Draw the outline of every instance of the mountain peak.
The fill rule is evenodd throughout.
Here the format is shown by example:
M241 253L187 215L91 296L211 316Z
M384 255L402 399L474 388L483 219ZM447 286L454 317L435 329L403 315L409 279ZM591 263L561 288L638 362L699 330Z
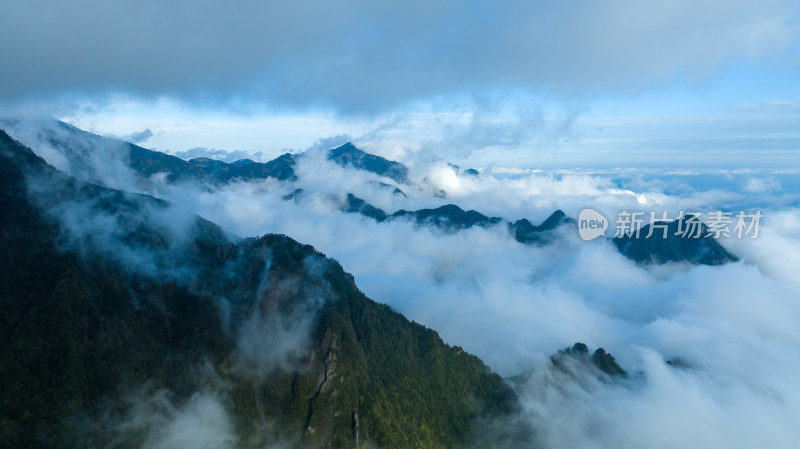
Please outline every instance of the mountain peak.
M549 242L554 238L551 232L546 232L554 230L563 224L568 223L570 220L562 210L556 210L538 226L534 225L528 220L523 218L510 225L510 229L516 240L522 243L533 243L540 244Z
M569 371L569 365L566 360L571 359L588 366L592 366L609 376L616 377L626 377L627 373L617 362L611 354L605 351L602 347L597 349L590 356L588 346L581 342L577 342L572 347L564 348L550 358L553 365L565 371Z
M432 209L423 209L415 211L411 211L401 210L391 215L392 218L397 217L413 217L417 224L431 224L451 231L465 229L475 226L489 226L499 223L503 220L498 217L488 217L474 210L466 211L454 204L448 204Z
M399 162L388 160L382 157L367 153L355 147L352 143L348 142L341 146L330 150L328 154L328 159L334 161L341 166L353 168L370 172L378 175L387 177L401 184L408 182L408 170L406 166Z
M720 265L739 260L736 256L730 253L715 239L708 235L708 227L698 220L699 225L697 235L685 235L680 232L681 220L674 220L666 224L666 231L660 229L655 231L650 235L652 225L648 224L642 227L637 234L622 235L614 238L613 242L621 253L635 261L642 264L676 262L689 262L693 264L714 265ZM684 218L684 222L696 219L693 215L687 214ZM662 222L655 226L663 226Z

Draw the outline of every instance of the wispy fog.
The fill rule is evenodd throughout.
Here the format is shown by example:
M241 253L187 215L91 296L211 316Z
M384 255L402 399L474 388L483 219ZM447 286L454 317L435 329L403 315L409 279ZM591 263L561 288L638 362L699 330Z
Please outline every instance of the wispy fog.
M800 436L795 420L800 414L800 270L800 211L794 175L772 170L685 172L646 170L485 170L477 177L460 174L444 162L409 161L411 182L397 186L408 196L399 196L377 182L391 183L388 179L339 166L327 160L324 145L297 157L296 181L237 182L213 189L190 184L166 184L161 177L152 179L151 193L211 220L240 237L282 232L338 260L368 296L439 332L446 341L472 351L505 377L527 372L527 380L518 385L525 409L519 419L533 428L536 441L547 447L787 447L794 447ZM340 212L347 193L352 193L389 212L434 207L448 203L513 220L525 217L538 224L557 208L574 217L582 207L592 207L613 218L619 210L668 211L761 210L764 216L758 239L722 239L721 244L742 259L738 262L715 267L674 264L643 267L622 256L608 241L582 242L574 228L562 227L557 241L546 246L524 245L514 240L506 227L473 228L454 233L401 220L380 223L360 215ZM168 419L146 440L148 447L186 447L185 432L197 426L196 436L211 432L215 448L229 445L230 426L212 396L197 396L185 405L166 409ZM548 356L578 341L610 351L629 375L619 380L565 375L552 367ZM244 360L260 364L248 345L259 346L259 322L253 321L253 337L240 347ZM58 167L59 155L31 139L25 142ZM282 198L300 187L304 191L290 201ZM444 189L446 198L432 195Z

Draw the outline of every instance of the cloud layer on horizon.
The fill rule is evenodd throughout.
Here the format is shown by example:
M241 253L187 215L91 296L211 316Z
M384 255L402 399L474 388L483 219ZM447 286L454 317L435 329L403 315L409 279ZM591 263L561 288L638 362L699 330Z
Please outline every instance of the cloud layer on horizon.
M445 340L476 354L504 376L532 369L532 378L520 388L525 409L518 419L535 430L538 444L548 447L638 447L646 440L652 446L792 447L800 436L792 419L800 413L800 333L795 323L800 319L800 284L798 280L800 241L796 233L800 219L797 194L753 172L712 184L713 188L675 187L672 182L646 172L623 177L600 173L532 172L513 177L458 177L443 163L413 166L413 185L402 186L408 196L403 200L376 186L374 175L343 168L327 160L323 141L298 161L296 185L269 179L262 182L234 183L215 190L191 184L166 185L154 176L153 192L177 205L165 215L177 229L183 225L171 215L197 213L242 236L284 232L338 260L367 295L438 331ZM340 212L341 196L351 191L386 209L431 207L450 202L513 219L525 216L539 222L556 207L571 212L591 204L609 214L618 209L674 209L760 205L766 216L758 239L722 241L745 260L719 267L672 265L644 268L621 256L608 242L580 243L573 229L566 230L556 244L540 247L519 244L502 227L476 228L452 234L402 221L380 224L359 215ZM632 375L628 381L608 383L591 379L558 377L549 367L548 355L579 340L609 350ZM226 417L213 399L176 407L156 427L167 438L181 421L218 423L221 430L230 428ZM119 166L112 147L97 153L96 167ZM105 176L119 188L136 189L129 176ZM282 197L298 186L306 190L298 201L286 201ZM750 177L774 190L750 192ZM52 150L34 140L31 145L42 155L52 158ZM452 192L448 200L430 196L437 187ZM257 337L244 337L262 349ZM680 359L680 368L666 363Z

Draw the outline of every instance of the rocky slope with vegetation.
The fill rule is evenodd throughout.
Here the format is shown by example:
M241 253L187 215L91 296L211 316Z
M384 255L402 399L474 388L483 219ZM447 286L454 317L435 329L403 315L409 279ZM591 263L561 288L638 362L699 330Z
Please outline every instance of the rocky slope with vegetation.
M165 428L146 416L168 416L210 400L230 427L229 447L259 447L277 443L305 447L470 447L477 424L512 413L518 400L509 386L474 356L446 343L434 332L365 297L339 263L281 234L243 240L228 235L214 224L193 216L178 227L169 203L81 182L58 172L6 134L0 132L0 202L6 212L0 215L0 418L0 445L7 447L140 447L164 437Z

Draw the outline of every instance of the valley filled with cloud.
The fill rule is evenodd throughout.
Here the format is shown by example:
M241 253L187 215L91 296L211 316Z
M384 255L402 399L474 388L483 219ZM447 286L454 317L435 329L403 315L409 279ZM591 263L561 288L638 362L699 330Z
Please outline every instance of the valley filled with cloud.
M382 447L614 448L656 447L794 448L800 437L800 83L800 6L789 0L549 2L291 2L10 1L0 15L0 287L0 447ZM583 226L604 234L587 242ZM603 223L582 222L585 210ZM682 227L694 221L698 238Z
M525 375L517 386L523 406L518 425L530 427L543 447L635 447L648 440L648 446L704 445L789 447L794 439L800 338L795 324L800 317L800 285L795 274L800 267L800 238L794 233L800 218L797 194L782 187L792 185L798 174L779 170L687 171L628 170L623 172L562 170L502 170L471 174L444 161L412 165L404 182L330 161L328 148L320 146L295 155L294 177L283 180L271 178L211 185L198 180L170 182L160 173L145 179L129 168L122 142L88 153L89 167L117 167L117 172L71 170L62 148L19 122L14 135L55 165L80 178L129 191L151 194L171 203L164 221L176 238L185 232L189 216L197 214L244 238L278 232L311 245L340 262L367 295L412 319L439 332L443 339L481 357L494 370L506 377ZM582 242L574 225L556 228L557 237L544 244L522 244L501 224L454 230L401 218L383 222L343 210L349 193L387 212L433 208L452 203L511 221L524 218L539 224L558 208L574 218L583 207L592 207L611 218L610 238L618 211L664 211L674 219L680 210L695 212L759 210L763 216L756 238L720 238L721 245L741 260L718 266L694 265L688 262L642 265L622 255L608 239ZM577 341L611 352L628 374L624 379L566 374L552 368L550 356ZM93 240L115 228L99 215L88 220L80 210L75 233L91 233ZM91 135L68 133L57 141L89 149L97 148ZM65 205L61 220L78 218ZM704 184L712 176L725 181ZM271 332L284 332L273 322Z

